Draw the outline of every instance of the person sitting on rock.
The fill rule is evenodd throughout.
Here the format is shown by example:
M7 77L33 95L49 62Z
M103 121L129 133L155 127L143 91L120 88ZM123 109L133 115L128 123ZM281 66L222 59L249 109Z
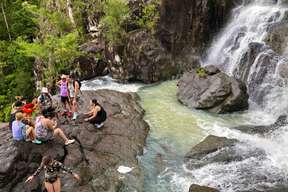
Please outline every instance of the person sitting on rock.
M101 128L104 124L102 123L107 119L107 115L106 112L102 106L100 105L96 99L94 99L90 101L91 105L91 110L88 112L83 115L85 115L89 117L84 120L87 121L91 123L96 125L97 128Z
M75 141L74 139L70 140L67 137L64 133L60 128L57 128L57 123L51 120L50 118L52 118L55 116L48 111L49 110L43 110L41 115L36 118L35 126L35 130L37 139L43 142L46 142L53 139L54 136L56 136L62 139L63 139L65 145L69 145L74 143Z
M16 120L12 122L12 130L13 140L16 141L26 141L31 140L33 143L40 144L42 143L40 141L36 139L36 137L33 126L27 125L22 122L24 118L23 113L19 112L14 116L16 116Z
M32 176L29 176L25 182L28 183L32 182L33 179L43 170L44 170L44 177L45 179L44 184L47 191L48 192L61 192L61 182L59 177L59 173L60 171L64 171L72 175L76 180L80 181L80 176L75 173L72 172L71 169L67 168L60 162L55 160L50 156L44 156L42 159L42 161L39 167Z
M33 99L31 103L25 104L22 108L22 110L26 119L28 118L32 118L32 113L37 109L38 105L38 101L37 99Z
M13 121L15 121L16 118L15 117L17 112L22 112L22 108L24 104L25 103L23 103L19 100L18 100L14 103L13 104L11 108L10 119L9 124L9 128L12 129L12 125Z
M48 88L44 87L43 87L41 91L41 93L39 97L38 98L38 102L40 110L40 111L47 110L52 113L54 112L52 96L50 94L48 90Z

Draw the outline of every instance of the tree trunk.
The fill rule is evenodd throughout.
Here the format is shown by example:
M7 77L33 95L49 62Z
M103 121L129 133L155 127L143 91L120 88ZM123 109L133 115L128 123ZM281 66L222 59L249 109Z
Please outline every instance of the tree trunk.
M76 26L73 14L72 4L71 0L67 0L67 8L68 16L74 28L75 26L76 28Z
M10 32L8 23L5 12L4 7L2 2L1 5L2 12L6 26L7 32L8 32L9 40L11 41L12 40Z

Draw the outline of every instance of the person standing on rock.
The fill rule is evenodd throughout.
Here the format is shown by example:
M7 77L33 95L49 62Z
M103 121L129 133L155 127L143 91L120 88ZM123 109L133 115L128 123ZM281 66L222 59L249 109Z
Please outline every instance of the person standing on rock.
M44 183L45 187L48 192L61 192L61 183L60 179L59 174L60 171L64 171L72 175L76 180L80 181L80 178L78 174L72 172L71 169L70 169L66 167L60 162L55 160L50 156L44 156L42 159L42 161L39 167L34 173L31 177L30 175L25 182L28 183L32 182L33 179L37 176L38 176L41 171L44 170L44 176L45 180Z
M71 73L68 79L68 81L69 97L71 102L71 106L73 114L72 120L76 120L78 116L78 102L80 97L79 95L80 91L80 87L81 85L79 81L75 79L75 74L73 73Z
M70 107L69 95L68 84L67 78L66 75L63 74L61 77L61 80L57 82L58 87L59 85L60 90L61 102L65 112L67 112Z
M96 125L97 128L101 128L104 124L102 123L107 119L107 115L106 112L102 106L100 105L96 99L94 99L90 101L91 105L91 110L88 112L83 115L85 115L89 117L84 120L87 121L91 123Z

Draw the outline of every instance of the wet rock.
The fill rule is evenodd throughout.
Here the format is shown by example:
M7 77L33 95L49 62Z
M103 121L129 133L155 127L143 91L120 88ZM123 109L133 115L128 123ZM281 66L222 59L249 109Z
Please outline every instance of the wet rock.
M234 146L237 142L237 140L235 139L229 139L225 137L219 137L212 135L210 135L207 137L201 142L192 148L185 156L186 159L196 159L200 160L208 154L211 153L215 152L222 148Z
M161 6L159 28L158 26L157 35L164 47L174 55L180 54L187 47L198 50L195 52L203 51L203 48L206 47L212 38L221 28L227 20L231 10L239 3L243 2L239 0L217 0L212 2L207 0L183 0L179 1L169 0L162 0Z
M288 41L288 38L286 34L288 33L288 26L287 21L283 21L285 22L280 22L269 27L269 28L265 41L274 51L280 55L284 54L288 54L286 53L285 53ZM285 20L288 20L288 15L287 17L286 15L287 19Z
M262 43L253 42L249 43L249 47L240 60L240 62L233 72L236 79L239 79L244 82L247 86L248 92L251 100L259 105L263 105L265 100L265 95L267 95L271 92L273 85L272 87L271 82L276 88L277 86L282 87L283 85L283 81L279 79L279 77L275 74L278 65L281 59L280 55L276 53L268 46ZM285 76L285 71L279 73ZM286 65L285 63L280 65ZM280 66L278 70L279 72Z
M30 185L24 184L24 180L37 169L43 155L50 154L81 175L82 180L79 184L69 175L63 175L62 180L62 191L76 192L111 191L120 191L125 188L130 191L138 190L142 191L143 181L143 175L138 165L137 156L142 154L149 128L147 124L143 119L144 110L138 104L136 94L121 93L114 91L102 90L95 92L85 92L83 96L83 101L80 107L80 111L86 111L91 98L97 98L98 102L107 110L108 118L104 125L101 129L97 129L92 125L83 121L83 116L79 118L75 123L71 121L69 125L61 125L61 127L70 138L74 138L78 141L74 144L64 148L62 141L55 139L48 143L40 145L35 145L31 143L25 143L13 144L9 128L2 129L0 135L0 191L7 192L13 191L18 192L20 188L24 192L29 192L41 188L43 178L43 174ZM117 169L120 165L133 167L132 171L125 175L118 173Z
M112 76L120 77L124 80L134 80L141 81L145 83L151 83L156 82L162 80L166 80L177 74L177 68L174 64L172 58L166 53L165 49L161 46L159 41L146 31L138 31L130 34L126 45L124 49L123 61L118 62L118 66L114 64L114 70L110 72L112 72Z
M224 73L219 71L214 67L205 67L203 74L199 74L196 70L192 70L184 74L184 75L180 80L178 84L178 91L177 96L179 101L185 105L192 108L206 110L211 112L222 113L232 112L244 110L248 109L248 99L249 97L247 93L245 84L243 82L239 81L232 77L230 77ZM208 74L206 71L207 68Z
M274 124L268 125L259 126L253 125L244 125L232 128L232 129L236 129L242 132L250 134L265 134L278 129L279 128L284 126L288 124L287 117L286 115L281 115Z
M190 186L189 191L190 192L220 192L216 189L204 186L201 186L199 185L194 184Z

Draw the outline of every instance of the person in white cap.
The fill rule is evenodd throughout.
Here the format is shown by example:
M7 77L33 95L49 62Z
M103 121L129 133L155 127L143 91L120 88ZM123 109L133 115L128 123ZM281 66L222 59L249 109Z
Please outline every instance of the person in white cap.
M44 87L42 87L41 93L39 97L38 96L38 100L39 106L41 111L46 110L51 110L52 112L53 108L53 104L52 97L48 90L48 88Z
M68 88L68 83L66 75L63 74L61 77L61 80L57 82L58 87L59 85L60 91L61 101L64 109L65 111L69 111L68 110L70 107L69 95Z

